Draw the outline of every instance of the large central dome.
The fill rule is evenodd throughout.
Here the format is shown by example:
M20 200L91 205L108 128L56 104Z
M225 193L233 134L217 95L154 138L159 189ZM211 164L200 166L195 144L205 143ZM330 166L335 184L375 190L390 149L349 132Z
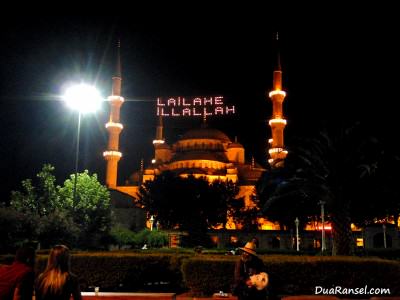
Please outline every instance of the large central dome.
M216 129L208 128L197 128L199 129L194 129L190 130L183 135L181 139L181 140L198 139L210 139L219 140L224 143L230 143L231 141L227 135L221 131Z

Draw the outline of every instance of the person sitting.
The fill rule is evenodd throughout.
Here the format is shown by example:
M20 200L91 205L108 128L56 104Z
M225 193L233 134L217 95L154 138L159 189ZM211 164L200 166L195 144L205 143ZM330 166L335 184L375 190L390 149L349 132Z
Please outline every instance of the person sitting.
M234 295L238 296L238 300L263 300L267 299L267 292L266 288L261 288L261 289L257 286L255 286L255 279L258 279L253 275L258 275L263 272L265 272L265 268L264 264L261 259L257 256L256 249L256 245L252 242L248 242L243 248L239 248L241 252L241 255L235 266L235 270L234 277L235 281L233 291ZM264 278L264 282L268 283L268 278Z
M73 300L80 300L82 299L77 276L70 272L70 251L65 245L58 245L53 247L50 253L45 271L39 275L35 285L35 292L36 300L69 300L72 294Z
M33 266L34 268L35 251L32 247L24 246L17 250L14 262L10 265L4 265L0 267L0 300L28 300L32 299L34 279L34 273Z

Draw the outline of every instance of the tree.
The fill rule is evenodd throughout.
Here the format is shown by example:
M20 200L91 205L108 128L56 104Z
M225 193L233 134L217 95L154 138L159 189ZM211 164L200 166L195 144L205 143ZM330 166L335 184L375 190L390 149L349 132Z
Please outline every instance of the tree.
M64 182L62 187L56 185L56 179L53 173L55 168L49 164L45 164L37 175L35 180L27 179L22 181L22 187L21 191L13 191L11 197L10 207L26 219L34 218L37 224L34 236L38 237L39 241L43 246L48 247L61 242L72 246L79 242L78 244L83 247L93 247L100 244L100 240L108 234L111 224L111 215L110 196L108 190L98 182L96 174L90 175L88 171L78 174L77 187L77 201L74 201L73 196L74 175Z
M22 191L12 191L10 205L16 210L23 213L35 214L39 216L39 217L47 215L57 209L62 207L58 195L55 176L53 174L55 168L49 164L44 164L41 171L36 176L35 183L30 179L23 180L21 184L22 186Z
M80 232L80 230L66 210L56 210L51 213L45 216L41 217L37 227L38 235L38 239L42 248L50 248L58 244L63 244L72 247L76 245Z
M150 214L155 216L155 221L159 222L162 228L167 229L172 229L177 228L189 232L188 244L194 245L208 242L207 241L206 231L211 227L220 224L225 224L229 207L229 202L233 200L238 192L236 185L219 181L210 184L204 177L196 179L193 175L186 178L178 176L171 172L164 172L152 181L147 181L140 189L138 203L142 205Z
M37 218L33 215L25 214L14 209L9 207L0 207L0 253L15 253L15 250L25 242L31 242L36 240L37 236L36 223L37 225Z
M78 225L81 231L79 239L79 246L84 247L91 248L100 246L102 240L108 233L111 227L111 207L110 194L107 188L99 183L96 174L90 175L86 169L83 173L78 173L77 183L76 187L77 191L76 195L78 199L73 199L74 179L75 175L71 175L69 179L65 180L64 185L59 188L59 195L63 208L67 210L69 214L73 219L74 223Z
M364 183L376 172L377 162L381 155L381 150L377 139L370 135L369 131L358 122L350 126L342 126L336 124L331 128L326 127L315 136L307 138L300 138L290 150L283 170L272 173L270 179L275 185L271 194L265 195L266 187L270 184L264 180L264 188L260 192L264 197L264 212L268 214L278 207L277 212L281 213L284 207L301 215L305 218L314 214L319 200L325 200L332 224L332 230L334 245L332 254L343 255L352 254L354 243L350 226L352 221L362 216L359 209L359 204L363 196L367 195L371 187Z
M326 198L329 193L324 185L320 183L317 178L313 178L312 174L305 175L302 169L293 170L294 163L292 160L294 156L292 150L285 163L285 167L281 168L271 168L265 172L257 184L256 189L260 199L258 205L262 208L262 212L270 219L279 222L281 228L288 228L294 230L295 226L294 219L299 218L301 224L305 224L310 222L314 222L318 214L318 201Z

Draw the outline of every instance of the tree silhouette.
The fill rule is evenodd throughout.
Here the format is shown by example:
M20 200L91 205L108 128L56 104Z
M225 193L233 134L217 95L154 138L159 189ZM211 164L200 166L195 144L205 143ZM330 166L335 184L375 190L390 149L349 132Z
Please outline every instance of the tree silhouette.
M138 203L144 207L149 213L155 217L154 222L159 222L162 228L167 229L178 229L189 232L189 238L188 243L192 245L204 243L207 243L206 233L208 229L219 224L225 224L230 207L230 201L232 201L238 192L236 185L231 182L214 181L211 185L205 178L196 178L192 176L185 178L176 175L172 172L165 171L152 181L145 182L140 189Z
M370 131L358 122L348 126L341 125L337 123L330 127L326 126L313 137L300 137L293 141L284 168L275 170L265 175L258 188L264 203L263 208L264 213L284 223L289 222L296 215L305 219L318 215L318 203L321 199L326 202L329 216L332 223L333 244L333 254L346 255L353 253L354 243L351 228L351 221L366 217L360 208L360 203L366 200L365 196L370 194L374 187L373 185L367 185L368 181L375 173L382 151L377 139L370 135ZM378 203L370 202L372 206L364 211L372 212Z

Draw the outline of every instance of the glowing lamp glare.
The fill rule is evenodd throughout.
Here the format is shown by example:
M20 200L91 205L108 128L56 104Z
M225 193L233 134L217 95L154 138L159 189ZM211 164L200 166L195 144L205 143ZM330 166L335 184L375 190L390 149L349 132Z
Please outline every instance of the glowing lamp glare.
M66 103L69 107L82 113L94 112L99 109L103 100L98 90L93 86L88 85L83 83L81 84L72 86L67 89L63 98Z

